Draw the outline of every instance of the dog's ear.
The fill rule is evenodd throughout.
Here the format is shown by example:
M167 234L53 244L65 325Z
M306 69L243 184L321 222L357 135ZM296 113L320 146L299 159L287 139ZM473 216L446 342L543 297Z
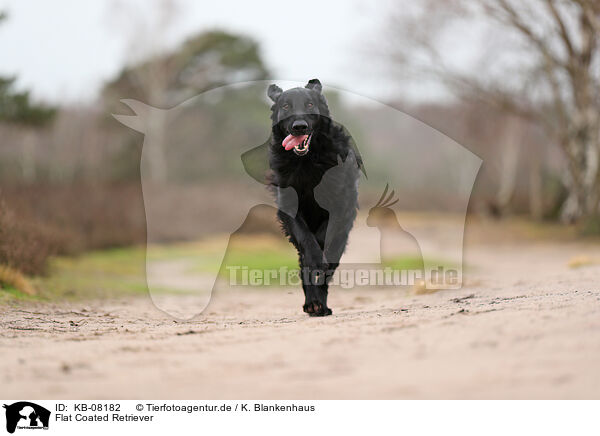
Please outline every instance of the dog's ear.
M283 92L281 88L274 84L273 84L269 86L267 93L268 97L274 102L278 100L282 93Z
M317 92L321 93L322 89L322 87L321 82L317 79L311 79L307 84L305 87L306 88L317 91Z

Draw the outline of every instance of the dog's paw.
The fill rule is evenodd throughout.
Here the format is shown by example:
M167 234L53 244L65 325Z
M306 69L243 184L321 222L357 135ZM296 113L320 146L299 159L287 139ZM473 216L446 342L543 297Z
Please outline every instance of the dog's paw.
M327 316L332 315L332 310L325 306L321 303L317 301L313 301L308 303L303 306L303 310L311 316Z

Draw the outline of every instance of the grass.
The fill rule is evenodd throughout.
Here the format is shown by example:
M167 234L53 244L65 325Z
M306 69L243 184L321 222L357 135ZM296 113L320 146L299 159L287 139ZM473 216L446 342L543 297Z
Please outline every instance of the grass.
M275 283L279 282L279 269L282 267L292 270L298 269L298 258L297 254L291 245L284 239L272 236L265 235L263 236L237 236L231 239L229 245L222 267L218 273L223 277L229 277L228 266L239 266L247 268L250 270L275 270Z
M282 238L266 235L236 235L230 239L226 256L221 265L222 247L226 236L200 242L181 243L164 245L150 245L147 249L143 246L111 249L91 252L75 257L59 257L51 259L48 276L32 278L30 281L37 292L37 295L28 295L13 286L4 288L0 294L0 302L27 300L34 301L75 300L89 298L107 298L128 295L142 295L148 292L145 272L147 255L149 262L174 261L184 261L186 265L190 265L185 272L191 274L214 274L217 270L222 278L228 278L230 273L226 266L242 266L252 270L273 270L272 284L279 286L279 269L284 266L289 271L298 270L297 254L291 245ZM421 259L409 256L400 256L384 264L384 266L400 270L423 268ZM157 289L153 288L153 292L181 292L181 290L166 288ZM449 266L449 262L440 262L439 265Z
M391 268L395 270L420 270L424 269L423 259L416 256L407 255L405 256L400 256L384 261L382 266ZM432 265L441 266L445 269L460 269L460 266L453 262L441 259L427 259ZM465 267L463 264L463 270Z
M205 243L201 249L196 248L188 259L192 259L193 266L187 270L190 274L208 273L213 274L218 271L219 276L225 279L229 278L231 272L227 267L236 267L247 268L248 270L273 271L271 275L271 284L279 283L281 266L290 270L298 270L298 257L292 246L286 241L281 238L269 235L235 235L230 239L222 265L220 261L222 254L220 250L215 251L210 243Z
M97 251L75 257L61 257L51 259L47 276L34 278L33 282L42 300L65 299L69 300L83 298L110 297L131 294L141 294L147 291L145 276L145 256L143 248L135 247L126 249Z
M0 303L19 301L34 301L75 300L89 298L107 298L128 295L142 295L148 292L145 273L147 256L149 261L174 261L183 260L195 266L188 271L192 274L216 272L221 265L221 246L219 238L207 241L161 245L151 245L147 248L142 246L110 249L90 252L74 257L55 257L50 260L48 274L42 277L34 277L29 280L36 291L36 295L28 295L13 286L3 286L0 292ZM242 265L252 269L279 269L282 265L292 269L297 268L297 257L290 245L270 236L243 236L230 240L229 250L219 273L222 277L228 277L227 265ZM180 292L180 290L168 288L153 288L153 292Z
M593 257L585 255L579 255L581 256L576 256L570 259L567 264L569 267L574 269L583 267L588 266L596 265L600 264L600 258L596 257Z
M423 259L419 257L413 256L400 256L395 258L383 261L384 266L391 268L395 270L420 270L424 269L423 263Z
M40 297L36 295L31 295L23 292L13 287L9 286L2 286L0 289L0 304L10 303L16 301L39 301Z
M19 271L6 265L0 265L0 288L14 289L19 291L24 294L30 295L34 295L36 294L35 290L27 278Z

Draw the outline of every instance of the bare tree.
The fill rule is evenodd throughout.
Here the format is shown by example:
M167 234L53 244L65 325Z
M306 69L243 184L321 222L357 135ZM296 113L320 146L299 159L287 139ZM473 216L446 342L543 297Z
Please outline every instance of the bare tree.
M268 73L260 55L259 44L247 36L234 34L220 30L209 30L193 35L184 41L172 47L165 46L164 37L177 21L177 13L181 6L174 0L155 0L158 7L148 18L155 18L149 22L139 19L136 26L131 25L136 21L128 20L123 23L131 33L130 42L131 52L136 54L118 76L105 85L102 95L111 112L120 112L124 107L120 104L113 106L122 98L136 99L155 107L169 109L200 93L219 86L236 82L265 79ZM147 128L147 134L154 139L146 145L149 179L158 182L165 182L169 177L165 151L168 139L166 135L167 111L150 111Z
M131 68L127 70L128 79L138 91L144 101L153 106L165 108L172 104L168 97L168 87L173 75L173 63L163 61L163 56L166 49L164 42L168 33L176 22L179 6L176 0L156 0L151 3L153 14L141 14L121 1L116 0L114 9L121 10L121 14L114 17L116 25L126 28L129 32L127 51L130 57L127 63L133 65L143 59L151 59L145 63L143 68ZM149 126L153 130L152 135L156 139L148 150L149 176L153 181L164 182L167 177L167 171L165 155L165 122L162 111L153 111ZM132 96L120 96L123 98Z
M405 71L415 72L440 82L462 98L478 100L538 123L562 148L567 162L564 178L569 194L562 208L561 217L568 222L598 216L600 203L600 173L599 169L600 137L600 0L422 0L417 8L407 8L392 17L388 37L390 58ZM458 62L447 54L460 52L465 45L481 53L478 62ZM456 41L456 34L467 34L468 40Z

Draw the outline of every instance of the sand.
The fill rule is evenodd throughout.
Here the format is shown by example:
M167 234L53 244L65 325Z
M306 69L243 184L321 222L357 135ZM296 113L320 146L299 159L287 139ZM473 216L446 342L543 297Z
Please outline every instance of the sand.
M301 312L301 289L238 290L218 292L200 319L179 322L157 310L147 297L54 304L30 304L4 309L0 317L0 377L3 397L35 399L290 399L553 398L600 398L600 265L584 261L578 269L568 265L571 259L600 259L598 248L586 243L506 243L502 245L476 245L467 249L464 257L469 265L464 289L421 295L402 289L331 289L330 300L333 316L313 319ZM187 296L173 295L179 304Z

